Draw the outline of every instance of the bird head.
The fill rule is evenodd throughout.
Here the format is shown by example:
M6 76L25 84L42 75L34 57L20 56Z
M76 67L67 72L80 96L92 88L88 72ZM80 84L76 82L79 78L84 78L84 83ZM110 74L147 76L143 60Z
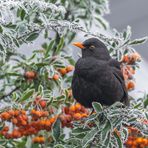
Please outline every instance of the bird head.
M79 42L77 42L73 43L73 45L78 47L81 48L82 52L82 58L88 57L92 57L102 60L109 60L111 58L108 51L106 46L101 41L96 38L92 38L85 40L83 43Z

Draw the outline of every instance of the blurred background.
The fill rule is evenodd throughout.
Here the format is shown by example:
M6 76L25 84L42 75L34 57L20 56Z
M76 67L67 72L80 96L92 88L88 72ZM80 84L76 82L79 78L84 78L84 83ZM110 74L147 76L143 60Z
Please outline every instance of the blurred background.
M131 37L135 38L138 38L143 37L148 35L148 0L110 0L110 14L105 16L105 18L109 21L111 28L115 28L119 31L121 31L126 28L127 25L130 25L132 28L133 36ZM146 44L136 47L137 51L142 55L144 59L148 61L148 41ZM148 65L147 66L148 68Z
M146 36L148 36L148 0L110 0L110 14L105 16L105 18L109 21L111 28L115 28L119 31L121 31L126 28L127 25L130 25L132 28L132 34L133 32L132 38L138 38ZM140 70L137 71L136 76L136 90L132 92L131 92L134 97L138 97L138 96L143 94L143 92L148 92L148 42L143 45L137 46L136 49L141 55L143 59L143 60L140 66L141 66Z

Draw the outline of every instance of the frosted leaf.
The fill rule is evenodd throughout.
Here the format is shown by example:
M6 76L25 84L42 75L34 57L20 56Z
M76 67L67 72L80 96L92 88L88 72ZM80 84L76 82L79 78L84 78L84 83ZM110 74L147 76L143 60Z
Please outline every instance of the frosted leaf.
M29 12L31 9L36 8L36 11L39 12L43 12L47 10L48 9L50 9L52 14L57 13L65 14L66 12L65 8L64 7L59 5L58 7L56 4L51 4L53 3L46 2L43 0L21 0L23 1L15 0L1 0L0 3L0 16L1 14L0 24L8 24L10 22L15 22L16 20L16 11L18 8L22 8L27 12Z

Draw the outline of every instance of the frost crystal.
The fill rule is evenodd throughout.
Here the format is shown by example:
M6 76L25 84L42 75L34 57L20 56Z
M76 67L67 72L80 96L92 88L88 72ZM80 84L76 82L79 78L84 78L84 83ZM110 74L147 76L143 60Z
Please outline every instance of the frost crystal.
M16 17L15 19L16 14L16 10L19 8L21 8L25 10L27 14L27 11L28 13L30 9L32 9L36 8L36 11L38 11L42 12L48 10L46 9L50 9L52 14L56 13L55 12L63 14L66 12L65 8L62 6L58 6L55 4L49 3L42 0L21 0L23 1L15 0L1 0L0 3L0 16L1 16L0 20L0 24L8 24L8 23L16 21Z

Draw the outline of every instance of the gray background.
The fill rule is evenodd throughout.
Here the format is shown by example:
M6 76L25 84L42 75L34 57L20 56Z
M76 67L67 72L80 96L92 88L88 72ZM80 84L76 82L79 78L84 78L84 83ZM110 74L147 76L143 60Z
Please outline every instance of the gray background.
M133 37L133 38L137 38L141 37L148 36L148 0L110 0L110 14L104 17L109 21L111 27L115 28L120 31L121 31L126 28L127 25L129 25L132 27ZM144 59L148 61L148 41L146 44L142 45L136 47L137 51L144 57Z

